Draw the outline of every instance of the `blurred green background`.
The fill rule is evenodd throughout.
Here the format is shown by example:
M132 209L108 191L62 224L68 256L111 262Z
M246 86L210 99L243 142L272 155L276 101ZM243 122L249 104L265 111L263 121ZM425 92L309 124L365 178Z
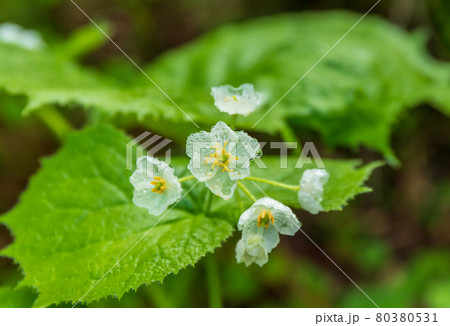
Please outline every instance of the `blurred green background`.
M358 196L344 211L313 216L303 211L297 212L305 231L380 307L450 307L450 124L443 114L424 105L403 115L396 125L392 145L403 165L398 168L385 166L375 171L368 183L374 189L374 193ZM78 0L78 4L97 21L107 22L115 42L138 63L149 62L164 51L192 40L209 30L227 23L283 12L312 10L345 9L364 14L375 1L335 1L313 0L306 1L184 0L175 1L143 0L118 1L110 0ZM284 238L280 245L271 255L269 263L263 267L238 265L234 258L234 246L238 239L236 235L215 251L218 262L219 279L208 281L220 289L225 307L373 307L372 303L302 234ZM14 206L28 179L39 168L39 159L55 152L60 145L43 123L32 115L24 119L19 115L23 104L0 93L0 214ZM215 268L207 256L195 266L168 277L163 284L144 286L124 296L120 302L113 298L94 303L90 307L202 307L214 305L215 298L208 295L205 269ZM88 24L86 17L67 0L3 0L0 5L0 22L9 21L40 31L50 45L60 43L79 28ZM380 2L372 12L407 30L422 28L430 34L429 51L434 57L444 60L450 59L450 2L434 0L394 0ZM124 81L135 73L135 67L108 41L100 48L78 60ZM0 257L0 306L26 306L31 304L35 295L31 290L21 289L13 297L8 289L16 284L21 275L11 260ZM86 119L82 110L73 110L66 113L71 122L80 127ZM331 154L336 157L354 157L354 153L342 148L328 152L324 145L322 154ZM0 248L4 247L13 240L7 229L0 224ZM362 147L358 155L367 161L379 158L378 154ZM313 133L307 140L320 145L320 139ZM137 125L128 131L135 134L144 127Z

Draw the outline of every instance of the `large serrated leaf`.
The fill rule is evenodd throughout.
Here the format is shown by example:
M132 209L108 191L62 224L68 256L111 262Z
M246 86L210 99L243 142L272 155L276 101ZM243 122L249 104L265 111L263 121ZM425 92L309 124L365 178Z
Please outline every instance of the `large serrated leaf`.
M132 114L140 118L149 116L155 119L176 120L187 120L186 116L171 103L157 88L152 85L135 86L125 85L106 77L102 76L94 71L82 67L61 57L59 53L53 53L43 50L31 51L7 44L0 43L0 87L12 94L23 95L27 96L28 102L24 112L29 112L48 105L74 106L79 105L87 109L94 108L107 115ZM195 113L191 113L192 118L196 118Z
M237 85L251 81L265 96L265 105L246 119L237 119L238 126L265 132L285 132L288 125L316 130L328 144L355 148L365 145L381 152L394 164L395 156L390 147L390 137L394 123L405 109L424 102L431 102L448 115L450 111L448 97L450 86L450 66L433 59L427 54L424 39L421 35L411 35L376 17L366 17L314 67L316 62L360 19L360 14L340 12L284 14L221 27L187 45L164 54L147 69L148 74L179 106L191 118L199 124L208 125L231 118L214 108L209 87L224 84ZM24 94L29 98L28 111L50 104L70 105L75 104L88 108L94 108L109 115L130 114L142 119L146 117L181 122L192 128L191 121L145 77L136 69L135 85L122 84L101 76L48 52L40 51L29 51L0 43L0 87L11 93ZM313 66L313 70L263 119L254 127L255 122ZM183 133L186 139L188 128L176 128Z
M211 105L209 87L224 84L238 85L245 82L255 83L257 89L264 92L266 105L245 119L238 120L238 126L267 132L282 131L288 125L317 130L328 144L356 148L360 145L365 145L381 152L394 164L395 158L390 146L390 135L394 124L403 110L423 102L432 102L445 113L449 115L448 95L450 91L450 65L433 60L426 52L425 38L418 34L411 35L376 17L366 17L339 42L326 56L322 58L360 18L360 14L341 12L310 12L272 16L222 27L187 45L164 54L148 69L148 73L156 79L170 93L184 88L186 96L180 101L185 108L195 104L196 109L208 117ZM263 120L254 125L274 103L278 103ZM284 97L285 93L307 72L301 82Z
M160 281L170 273L176 273L186 266L195 264L200 258L217 247L231 234L232 226L223 220L193 214L175 208L157 224L160 217L151 217L147 211L132 204L132 188L128 179L131 172L125 169L126 144L130 139L120 132L108 127L90 127L80 132L70 135L61 150L54 156L45 160L41 169L31 180L28 188L21 197L19 204L2 218L15 237L13 244L1 252L19 263L25 276L20 285L35 287L40 294L34 306L44 306L65 301L90 301L109 296L121 297L124 293L143 284ZM127 251L141 238L140 242L126 255ZM100 278L99 284L92 288ZM105 275L117 263L116 267Z

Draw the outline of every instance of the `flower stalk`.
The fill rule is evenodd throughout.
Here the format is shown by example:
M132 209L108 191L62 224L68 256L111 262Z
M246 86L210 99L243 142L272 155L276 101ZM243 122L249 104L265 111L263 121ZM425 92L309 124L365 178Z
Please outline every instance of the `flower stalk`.
M69 121L56 109L50 106L46 107L36 111L36 114L44 124L48 127L58 140L62 143L64 140L67 133L73 130L73 127Z
M256 201L256 197L252 194L248 188L243 185L239 180L238 183L239 188L241 188L248 197L254 202Z
M245 178L245 180L247 180L259 182L268 184L279 187L295 191L299 191L300 187L298 186L290 185L283 183L267 179L258 177L250 177L252 176Z
M178 179L179 182L181 183L191 180L195 178L195 176L191 175L189 176L183 177Z

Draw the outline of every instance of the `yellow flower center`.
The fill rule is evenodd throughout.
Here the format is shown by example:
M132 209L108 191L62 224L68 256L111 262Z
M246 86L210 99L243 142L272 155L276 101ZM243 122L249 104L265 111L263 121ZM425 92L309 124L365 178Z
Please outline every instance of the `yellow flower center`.
M235 96L229 96L225 97L224 102L226 103L231 99L232 99L236 102L238 102L237 96L233 95Z
M152 192L155 192L160 194L164 192L166 189L166 180L158 176L155 176L153 181L151 181L151 184L155 186L152 188Z
M214 170L215 166L219 166L223 167L223 171L227 170L225 171L231 172L230 168L228 166L231 160L238 160L238 156L234 156L225 149L227 145L228 141L225 141L222 147L217 142L215 146L210 147L214 149L216 149L215 153L209 154L211 155L204 160L208 163L210 163L210 160L214 160L212 162L212 167L210 167Z
M274 223L274 217L271 211L270 210L266 210L264 209L260 214L258 217L257 222L257 227L258 227L264 226L267 230L271 222L273 225Z

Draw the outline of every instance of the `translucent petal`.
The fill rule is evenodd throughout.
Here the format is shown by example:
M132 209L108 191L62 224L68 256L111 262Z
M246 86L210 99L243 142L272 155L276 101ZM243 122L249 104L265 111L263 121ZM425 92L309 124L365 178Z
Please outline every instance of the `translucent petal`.
M249 227L251 223L255 223L255 225L260 212L261 212L263 208L258 206L252 205L252 206L243 212L240 217L238 223L238 230L243 232L244 228Z
M170 205L174 203L180 199L181 197L182 192L182 188L180 183L178 179L175 175L173 169L167 165L163 170L163 174L162 178L167 181L166 182L166 188L163 194L167 195L167 204Z
M231 180L227 171L223 172L220 167L215 167L216 172L213 178L210 179L205 182L206 186L216 195L221 197L226 200L231 199L237 186L237 180Z
M321 204L322 200L323 200L324 186L327 182L329 178L329 173L324 169L311 169L304 172L300 181L300 189L298 193L298 199L301 206L306 210L313 214L317 214L319 212L324 210Z
M227 85L216 87L212 87L211 94L214 98L214 102L215 106L219 109L219 111L227 113L231 115L234 114L239 114L246 116L255 110L260 103L261 102L262 94L258 92L255 92L254 88L252 84L243 84L237 88Z
M208 180L214 177L217 171L220 171L217 168L213 169L211 164L206 162L205 161L204 159L200 161L195 161L195 159L191 159L191 160L188 165L188 168L193 175L200 181L203 182Z
M191 158L193 158L194 154L198 152L204 156L214 152L214 150L210 148L215 145L217 141L216 136L209 132L202 131L200 132L191 134L188 137L186 145L186 154Z
M230 179L235 180L243 179L250 176L250 168L246 167L248 168L236 167L230 166L230 169L233 169L229 172L228 172Z
M137 168L135 172L138 174L145 176L150 179L153 180L155 176L163 177L164 180L166 176L174 177L174 171L168 164L153 157L145 156L141 156L143 157L138 158L136 165ZM133 181L130 178L130 180L134 186Z
M230 167L232 170L230 173L230 178L234 180L243 179L250 176L250 164L252 160L263 155L258 141L254 138L250 137L246 132L241 131L236 133L238 137L238 141L230 145L230 151L238 158L235 162L231 162Z
M252 160L256 158L262 157L262 153L260 145L258 141L254 138L250 136L245 132L244 131L240 131L236 133L238 137L238 143L236 155L241 156L248 158Z
M197 133L192 134L188 137L186 147L186 153L191 159L188 165L188 168L195 177L200 181L205 181L212 178L215 174L216 171L211 168L211 163L209 163L205 160L216 151L212 147L216 145L216 140L214 136L210 133L202 131Z
M168 208L169 204L169 199L167 193L165 192L161 194L153 192L152 192L150 188L146 189L138 190L134 191L133 198L132 200L135 205L140 207L147 208L150 214L156 216L161 214Z
M254 262L261 267L268 262L268 256L267 252L261 250L261 253L257 256L254 258Z
M149 184L153 179L149 177L146 173L141 170L137 169L130 177L130 182L133 186L135 190L140 190L147 189Z
M160 161L155 158L147 156L143 156L139 158L138 157L136 164L137 169L140 170L145 170L150 169L148 170L153 171L154 166L157 170L158 162Z
M269 253L279 244L280 240L279 233L276 227L272 225L270 225L268 229L263 228L259 228L262 230L264 238L264 246L267 252Z
M244 241L241 239L237 242L235 250L236 255L236 259L238 263L244 262L245 246ZM248 266L247 264L246 262L246 266Z
M130 181L134 188L137 190L147 189L149 184L154 178L154 176L162 176L162 173L158 171L158 166L155 162L155 158L144 156L140 158L139 157L136 164L137 168L131 176Z
M251 223L243 230L242 234L242 238L245 239L255 235L262 236L263 240L262 244L266 251L269 253L278 245L280 240L278 230L274 225L270 225L267 229L263 227L258 227L256 221Z
M236 133L225 123L221 121L218 121L215 126L213 126L211 130L211 135L215 138L213 138L215 142L223 143L223 142L227 141L231 143L236 143L239 139Z

